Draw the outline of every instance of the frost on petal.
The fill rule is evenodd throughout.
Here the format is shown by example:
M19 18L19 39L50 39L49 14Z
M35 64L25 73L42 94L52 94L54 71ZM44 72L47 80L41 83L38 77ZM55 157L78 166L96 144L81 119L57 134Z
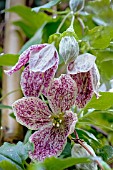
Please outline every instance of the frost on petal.
M55 45L50 44L46 44L46 45L42 50L38 51L32 51L30 55L30 60L29 62L30 66L30 70L34 72L44 72L50 68L56 64L54 63L58 63L59 59L57 51L55 47L53 46Z
M92 77L92 73L93 72L89 71L85 73L80 73L73 75L70 76L74 79L77 85L77 88L78 90L75 104L80 108L83 108L91 98L94 92L93 90Z
M30 152L29 155L31 159L36 160L42 161L43 160L47 157L55 156L59 156L60 154L63 150L65 146L67 140L67 136L70 134L70 130L73 125L75 125L75 124L77 120L75 115L71 112L67 112L64 118L64 122L61 123L59 127L51 126L49 126L34 133L30 138L30 142L34 143L34 153Z
M13 110L15 115L18 122L23 125L30 129L35 130L36 130L41 127L48 125L50 122L50 118L51 112L49 110L48 106L42 101L38 98L34 97L25 97L21 99L20 99L13 103Z
M30 57L30 53L33 51L39 51L44 47L46 46L43 44L39 44L41 45L33 45L23 52L20 56L18 61L15 66L12 67L11 70L5 70L4 72L8 75L10 75L17 71L28 62Z
M96 57L88 53L84 53L86 54L79 55L74 62L70 62L68 66L67 71L69 74L74 74L86 72L88 71L94 66Z
M43 88L43 73L39 73L31 72L30 73L29 66L27 66L22 73L21 77L21 81L20 82L21 88L23 92L24 96L28 97L35 96L33 97L38 97L40 93L42 88Z
M66 112L64 111L69 110L74 103L76 98L77 91L77 87L76 84L69 75L61 75L61 76L53 81L50 88L48 92L48 96L47 96L49 103L50 106L53 112L53 113Z
M92 73L93 81L92 79L93 83L92 81L93 85L93 89L95 94L96 94L97 98L101 97L100 96L98 90L99 90L100 82L100 75L97 67L95 63L94 66L92 69Z

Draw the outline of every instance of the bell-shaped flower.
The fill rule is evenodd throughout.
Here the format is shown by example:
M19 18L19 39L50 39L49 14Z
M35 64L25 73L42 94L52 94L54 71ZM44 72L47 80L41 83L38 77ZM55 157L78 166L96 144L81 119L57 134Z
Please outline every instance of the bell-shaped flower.
M93 96L94 92L98 98L99 97L98 90L100 83L100 77L99 72L95 63L96 58L95 56L88 53L84 53L86 54L79 55L76 59L76 60L70 63L69 64L67 70L68 74L70 74L70 75L75 81L77 85L78 91L76 100L75 104L80 108L83 108L91 98Z
M24 70L21 77L21 87L23 92L25 96L33 96L37 97L41 91L44 91L45 96L52 79L54 76L58 66L59 59L57 51L53 44L40 44L38 45L33 45L23 52L20 56L18 61L15 66L13 66L11 70L5 70L5 73L9 75L10 75L17 71L23 66L25 66L25 64L29 63L29 64Z
M34 145L34 152L30 152L29 155L31 159L36 160L42 161L43 160L47 157L56 156L60 155L65 146L68 135L72 133L74 130L75 125L77 121L77 117L75 113L73 113L70 109L73 105L75 101L77 92L77 89L75 81L68 75L61 75L61 76L53 81L49 90L47 98L48 98L49 106L40 99L36 97L25 97L14 102L13 106L13 110L16 117L17 121L28 128L33 130L37 130L36 132L31 135L30 140Z

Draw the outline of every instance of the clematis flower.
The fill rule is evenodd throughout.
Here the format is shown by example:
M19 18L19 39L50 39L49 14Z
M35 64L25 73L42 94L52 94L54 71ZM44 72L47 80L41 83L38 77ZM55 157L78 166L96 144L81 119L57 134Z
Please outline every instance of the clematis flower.
M75 82L76 82L78 90L78 91L75 104L80 108L83 108L91 98L95 92L97 98L99 97L98 90L100 83L100 77L98 69L95 63L96 57L88 53L84 53L86 54L79 55L76 59L76 60L70 63L69 63L67 71Z
M73 104L74 104L76 96L77 90L76 84L73 80L69 75L61 75L61 77L57 79L55 79L52 83L48 93L48 98L49 106L40 99L36 97L25 97L14 102L13 106L13 110L16 117L17 121L28 128L33 130L37 130L36 132L32 134L29 140L34 144L34 152L30 152L29 155L31 159L36 160L42 161L43 160L47 157L56 156L60 155L60 154L65 146L68 135L72 133L74 130L75 125L77 121L77 116L70 109Z
M46 95L47 91L52 79L54 76L58 66L59 59L57 51L53 44L42 44L38 45L33 45L23 52L20 56L18 61L15 66L13 66L11 70L5 70L5 73L9 75L10 75L17 71L23 66L29 62L29 64L24 70L21 77L21 82L20 82L23 93L26 96L33 96L37 97L42 90L45 95Z

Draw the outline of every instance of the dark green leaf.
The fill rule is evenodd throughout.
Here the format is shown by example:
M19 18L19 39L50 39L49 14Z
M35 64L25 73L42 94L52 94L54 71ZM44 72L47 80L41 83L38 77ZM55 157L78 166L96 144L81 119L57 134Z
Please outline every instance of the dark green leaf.
M89 132L79 128L76 128L76 130L78 134L80 139L84 140L84 141L92 146L94 147L92 148L96 147L95 148L102 146L101 145L100 143L92 133L89 133Z
M15 64L18 60L19 55L15 54L2 54L4 55L0 55L0 66L11 66L15 65Z
M13 119L16 119L16 117L13 112L9 114Z
M0 170L18 170L18 169L15 164L12 163L6 160L4 160L0 162Z
M112 21L113 15L113 9L110 4L110 0L99 0L101 1L96 0L95 1L91 1L89 2L87 8L86 6L86 10L90 13L92 13L93 17L93 21L95 21L98 25L102 25L107 26L105 25L113 26L113 19Z
M25 6L17 5L19 6L14 6L9 9L8 10L8 11L17 13L17 14L23 19L15 22L14 23L14 24L20 26L25 33L29 38L33 36L36 31L46 22L52 21L51 20L51 16L48 15L42 12L39 12L38 14L33 11L31 11L31 9Z
M103 147L98 149L98 155L102 157L104 161L106 161L110 163L113 163L113 147L108 145L104 146Z
M106 110L113 106L113 93L111 92L100 92L101 97L100 95L99 99L97 99L95 95L94 95L88 104L86 105L85 110L88 109L95 108L93 109L100 110Z
M94 28L93 29L88 31L85 36L84 38L83 36L83 40L88 41L89 41L90 46L96 49L103 49L108 47L112 38L113 38L113 28L109 26L98 26Z
M31 164L31 166L29 166L28 170L64 170L64 169L79 163L89 163L90 161L90 159L86 158L70 158L60 159L53 157L49 158L46 158L43 163L39 163Z
M28 153L31 149L32 151L32 145L30 145L30 143L25 144L25 146L22 142L18 142L15 146L15 144L11 144L6 142L0 147L0 162L4 160L6 160L14 164L15 164L16 167L20 170L22 170L24 167L23 161L27 159L28 157Z
M32 8L33 11L38 12L39 12L40 9L49 8L50 8L55 5L62 0L52 0L46 4L43 5L38 7Z
M24 141L25 145L29 140L30 135L31 137L32 131L32 130L28 130L26 133L25 138L24 136Z
M12 111L12 107L7 105L0 104L0 109L11 109Z
M20 54L32 45L36 44L40 44L42 41L43 29L46 24L45 22L41 27L42 28L38 29L34 36L28 41L26 42L22 48L19 53L20 53Z
M93 111L89 113L88 113L81 118L80 118L78 122L78 126L80 125L84 126L88 125L92 125L91 124L99 127L105 130L113 131L113 111Z

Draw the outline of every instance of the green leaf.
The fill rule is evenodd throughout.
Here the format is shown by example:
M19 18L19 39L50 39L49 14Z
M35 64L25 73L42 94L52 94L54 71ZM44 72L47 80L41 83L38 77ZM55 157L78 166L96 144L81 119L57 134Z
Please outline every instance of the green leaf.
M101 50L91 50L91 53L97 57L96 60L96 62L100 71L100 73L104 81L108 81L112 79L113 77L113 69L112 71L113 65L113 50L111 46L110 45L107 49Z
M112 70L113 66L113 60L110 61L102 62L100 66L99 67L100 70L102 75L103 76L105 80L109 80L113 79L113 68Z
M91 108L98 110L106 110L113 106L113 93L111 92L100 92L101 97L100 95L99 99L97 99L95 95L94 95L88 104L86 105L85 110L88 109L93 109Z
M27 130L26 134L24 138L24 144L26 144L29 140L29 138L32 134L32 130Z
M79 118L79 120L77 124L78 127L82 125L82 126L91 125L91 124L99 127L105 130L113 131L113 111L93 111L91 112L86 114L81 118Z
M0 66L11 66L15 65L15 64L18 60L19 55L17 54L2 54L4 55L0 55Z
M110 4L110 0L99 0L101 1L96 0L94 1L90 1L86 7L86 10L90 13L92 13L93 17L93 21L99 25L104 25L104 26L106 25L113 26L113 19L112 21L113 15L113 9Z
M103 49L108 47L112 38L113 38L113 27L107 26L98 26L90 30L86 33L85 37L83 37L83 40L88 41L89 41L90 46L96 49Z
M99 147L102 145L100 143L93 134L89 132L79 128L76 128L76 130L80 139L84 139L83 140L94 148L95 146L96 150L98 146Z
M11 109L12 111L12 107L7 105L0 104L0 109Z
M15 166L16 165L6 160L4 160L0 162L0 170L17 170L19 169Z
M43 28L45 27L46 23L44 23L37 31L34 35L30 40L26 42L19 52L20 55L22 52L23 52L32 45L36 44L40 44L42 42Z
M28 154L31 149L32 151L32 145L30 145L30 143L25 144L25 146L22 142L18 142L15 146L15 144L11 144L6 142L0 147L0 162L4 160L6 160L12 163L13 165L14 163L16 167L20 170L24 169L24 166L23 161L24 161L28 158Z
M62 0L52 0L46 4L43 5L38 7L32 8L33 11L38 12L39 12L40 9L50 8L55 5Z
M11 118L12 117L14 119L16 119L16 117L13 112L9 114Z
M105 162L106 160L109 164L113 163L113 147L108 145L107 145L105 146L104 146L98 149L98 155L102 157Z
M64 169L79 163L89 163L90 161L90 159L86 158L70 158L60 159L53 157L49 158L46 158L43 163L39 163L31 164L28 169L29 170L64 170Z
M14 24L20 26L21 28L29 38L33 36L38 29L46 22L52 21L51 20L51 16L48 15L42 12L39 12L38 14L33 11L31 11L31 9L25 6L17 5L19 6L14 6L7 10L10 12L14 12L19 15L22 19L23 20L19 20L15 22L14 23Z

